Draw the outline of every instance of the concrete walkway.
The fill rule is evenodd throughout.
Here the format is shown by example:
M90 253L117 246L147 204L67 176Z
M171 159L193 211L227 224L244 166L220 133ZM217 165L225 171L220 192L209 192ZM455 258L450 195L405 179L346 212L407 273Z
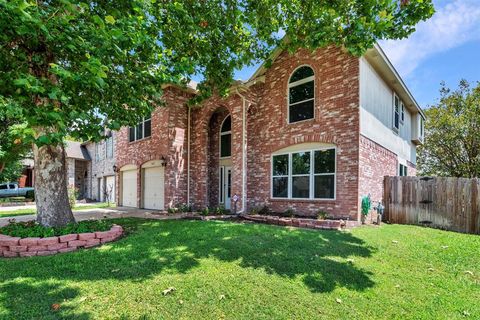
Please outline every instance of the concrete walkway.
M93 219L104 219L125 218L129 217L164 220L167 219L180 219L186 216L188 214L182 214L170 215L165 212L150 210L146 210L134 208L119 207L117 208L104 208L86 209L79 211L74 211L73 213L77 221ZM0 227L6 225L13 219L18 222L23 221L30 221L36 219L36 215L23 215L21 216L17 216L0 218Z
M28 205L20 205L4 206L0 206L0 212L5 211L12 211L28 209L36 209L36 205L34 204L30 204ZM76 205L77 207L90 206L97 204L99 203L77 203Z

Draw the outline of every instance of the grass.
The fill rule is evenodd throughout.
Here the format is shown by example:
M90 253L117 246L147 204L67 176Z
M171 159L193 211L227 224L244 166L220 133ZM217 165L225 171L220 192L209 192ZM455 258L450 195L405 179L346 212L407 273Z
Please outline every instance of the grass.
M0 211L0 218L17 216L28 215L36 214L36 209L34 208L29 208L25 209L20 209L4 211ZM100 203L98 204L97 204L77 206L73 208L73 211L78 211L91 209L102 208L107 208L112 207L115 205L110 203L110 207L107 203Z
M61 318L90 319L452 319L480 319L480 259L478 255L480 237L411 226L385 225L380 228L365 227L346 232L302 230L265 225L194 221L156 221L128 219L114 221L125 227L130 234L121 240L98 248L54 256L17 259L0 259L0 319L57 319ZM163 296L162 291L172 286L176 289L172 292Z

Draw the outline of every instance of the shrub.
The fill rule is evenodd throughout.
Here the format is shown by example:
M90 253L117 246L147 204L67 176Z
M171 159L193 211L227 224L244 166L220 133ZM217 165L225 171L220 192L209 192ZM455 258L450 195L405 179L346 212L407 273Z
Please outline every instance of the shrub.
M214 208L214 214L217 215L222 215L226 213L227 211L223 205L220 205Z
M264 205L258 212L259 215L267 215L271 214L271 210L267 207L269 206Z
M208 216L210 212L210 209L207 207L206 207L200 211L200 214L204 216Z
M174 207L169 207L167 210L168 213L170 214L174 214L178 212L178 209Z
M178 210L181 212L192 212L192 206L188 204L182 203L178 205L177 206Z
M324 220L328 217L328 213L326 211L320 210L317 213L317 219L320 220Z
M26 192L26 194L25 198L27 199L31 199L31 201L35 201L35 194L34 190L30 190Z
M102 231L107 231L112 227L113 223L107 220L93 220L89 221L83 221L76 223L70 223L63 227L56 228L52 227L46 227L39 224L34 221L22 222L16 222L12 221L7 225L0 228L0 234L23 238L28 237L42 237L40 238L55 236L59 236L69 234Z
M282 215L282 216L287 217L294 217L295 215L295 211L291 208L289 208L283 212Z
M75 207L77 198L78 196L78 190L77 188L73 186L69 186L67 192L68 190L68 196L70 207L73 209Z

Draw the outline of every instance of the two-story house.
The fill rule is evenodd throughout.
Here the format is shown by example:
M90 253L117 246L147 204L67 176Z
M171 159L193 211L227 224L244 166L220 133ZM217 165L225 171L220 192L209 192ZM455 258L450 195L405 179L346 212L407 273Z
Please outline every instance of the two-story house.
M167 86L163 88L166 106L158 108L135 127L125 128L118 132L116 151L118 203L124 206L163 210L180 203L190 203L196 208L221 205L239 212L246 212L253 208L267 206L274 211L281 212L290 208L299 213L315 215L321 209L335 217L359 220L359 206L362 196L369 194L375 202L382 199L383 177L387 175L415 175L416 146L423 141L423 112L379 46L372 48L361 58L355 57L339 48L331 46L314 52L299 50L293 55L281 50L275 51L272 56L273 64L268 68L261 66L248 81L235 83L228 98L212 97L192 109L187 106L187 101L196 94L194 85L185 88Z

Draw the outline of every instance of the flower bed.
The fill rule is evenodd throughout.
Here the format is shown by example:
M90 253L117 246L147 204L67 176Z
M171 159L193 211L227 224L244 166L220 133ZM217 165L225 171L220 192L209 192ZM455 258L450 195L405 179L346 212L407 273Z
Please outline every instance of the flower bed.
M352 227L358 224L358 223L352 221L336 220L321 220L302 218L289 218L276 216L258 215L244 215L243 218L247 220L257 222L285 226L289 226L305 228L316 229L339 230L343 229L347 227Z
M105 243L114 241L123 235L123 228L118 225L112 225L109 230L103 231L79 233L75 233L41 238L39 237L31 237L23 238L0 234L0 257L20 257L43 256L74 251L80 248L91 248Z

